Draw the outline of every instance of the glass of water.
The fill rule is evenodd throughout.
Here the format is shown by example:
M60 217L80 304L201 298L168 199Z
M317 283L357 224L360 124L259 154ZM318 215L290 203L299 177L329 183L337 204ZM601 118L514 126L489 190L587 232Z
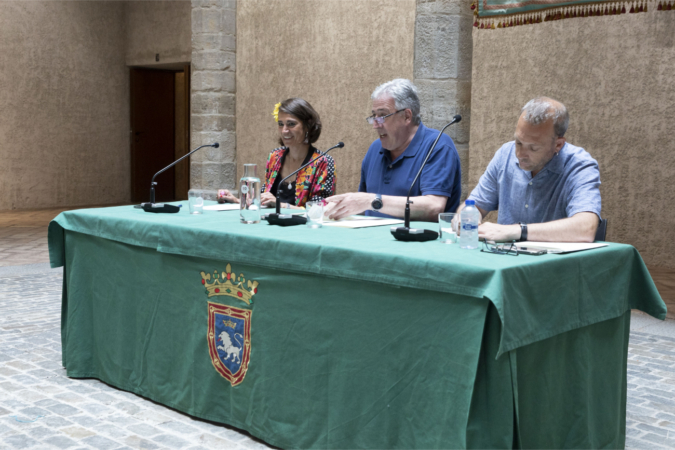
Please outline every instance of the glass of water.
M203 214L204 200L204 191L195 189L193 189L188 192L188 196L189 208L190 214Z
M440 234L439 238L442 243L451 244L457 242L457 224L453 223L456 213L439 213L439 228Z
M324 200L320 201L310 201L305 204L306 212L306 216L307 220L306 225L311 228L321 228L322 226L324 211Z

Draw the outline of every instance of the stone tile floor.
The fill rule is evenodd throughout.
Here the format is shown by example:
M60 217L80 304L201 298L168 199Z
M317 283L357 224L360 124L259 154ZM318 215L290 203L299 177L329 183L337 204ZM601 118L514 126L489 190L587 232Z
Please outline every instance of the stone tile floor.
M47 241L47 228L50 221L60 213L68 208L47 209L23 211L0 211L0 267L45 262L49 261Z
M22 265L40 262L48 262L47 231L47 226L42 227L0 227L0 266Z
M675 338L672 334L675 324L669 319L671 329L671 337L662 336L634 331L630 333L628 368L627 433L626 448L635 449L675 448Z
M97 380L68 379L61 364L60 319L61 269L48 269L47 225L62 209L21 212L0 212L0 449L253 449L270 447L240 430L196 419L133 394L118 390ZM675 320L659 321L635 311L632 316L628 366L627 449L675 448ZM673 280L669 272L662 279ZM675 285L668 280L671 292Z

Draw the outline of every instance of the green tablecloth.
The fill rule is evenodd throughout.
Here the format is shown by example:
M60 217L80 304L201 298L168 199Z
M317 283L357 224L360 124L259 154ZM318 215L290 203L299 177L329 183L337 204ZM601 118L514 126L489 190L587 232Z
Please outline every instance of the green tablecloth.
M623 446L625 435L625 368L631 307L664 319L666 310L636 249L616 243L602 249L564 255L510 257L465 250L438 242L406 243L393 240L387 227L359 229L288 227L239 224L237 212L208 212L200 217L185 213L156 216L128 206L65 212L49 225L51 266L65 265L62 326L64 364L72 377L94 377L189 413L242 428L272 444L288 448L365 448L612 447ZM249 365L243 379L231 383L218 370L217 343L208 331L210 311L227 308L250 313L249 351L233 342ZM229 263L234 275L259 283L249 305L240 298L221 295L208 296L209 277L225 272Z

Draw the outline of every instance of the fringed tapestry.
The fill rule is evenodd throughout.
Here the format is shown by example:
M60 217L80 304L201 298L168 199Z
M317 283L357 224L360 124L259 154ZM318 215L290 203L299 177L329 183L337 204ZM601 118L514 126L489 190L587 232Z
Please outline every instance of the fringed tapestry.
M474 27L481 29L493 29L534 24L549 21L576 18L648 12L648 8L656 7L657 11L675 11L675 0L607 0L603 1L591 0L566 1L554 0L473 0L471 5L474 15Z

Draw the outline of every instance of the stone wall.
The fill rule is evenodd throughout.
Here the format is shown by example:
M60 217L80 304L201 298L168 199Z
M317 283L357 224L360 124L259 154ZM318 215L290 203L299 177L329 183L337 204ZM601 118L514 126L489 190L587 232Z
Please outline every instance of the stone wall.
M129 99L128 70L125 66L125 51L124 2L82 2L26 1L22 2L0 2L0 105L4 114L0 123L0 210L128 202L130 194L129 154Z
M244 163L257 163L262 178L268 153L278 146L278 133L271 113L275 104L289 97L302 97L311 103L321 116L324 128L316 147L326 149L343 140L346 146L331 153L336 160L338 192L354 191L358 188L361 162L370 144L377 136L365 120L371 113L370 94L377 85L397 77L413 79L413 56L416 2L412 0L370 0L366 1L344 0L246 0L237 3L237 84L236 95L237 167L241 175Z
M30 1L26 2L0 2L0 40L3 44L0 60L0 104L5 112L0 127L0 210L119 203L129 202L130 193L128 65L163 66L174 64L178 69L191 58L190 1L117 2Z
M462 168L462 199L468 195L470 111L471 105L472 40L472 14L465 0L418 0L415 31L414 82L418 88L421 102L421 114L425 125L439 130L453 119L456 114L461 114L463 120L458 124L452 125L444 131L452 137L460 157Z
M675 144L672 137L675 109L675 12L657 12L650 3L651 12L646 13L570 19L504 29L474 31L471 127L470 180L472 188L496 151L502 143L512 140L520 108L532 97L546 95L560 100L568 107L571 117L567 140L584 148L599 162L602 184L603 216L609 219L607 238L611 241L628 243L635 246L649 265L675 269L675 242L672 238L675 225L675 209L672 204L675 175Z
M201 145L217 142L221 145L219 149L207 148L199 151L191 157L191 187L210 190L212 196L218 188L235 188L236 168L235 110L236 28L237 1L233 0L192 0L191 25L192 29L191 132L191 145L193 149Z

